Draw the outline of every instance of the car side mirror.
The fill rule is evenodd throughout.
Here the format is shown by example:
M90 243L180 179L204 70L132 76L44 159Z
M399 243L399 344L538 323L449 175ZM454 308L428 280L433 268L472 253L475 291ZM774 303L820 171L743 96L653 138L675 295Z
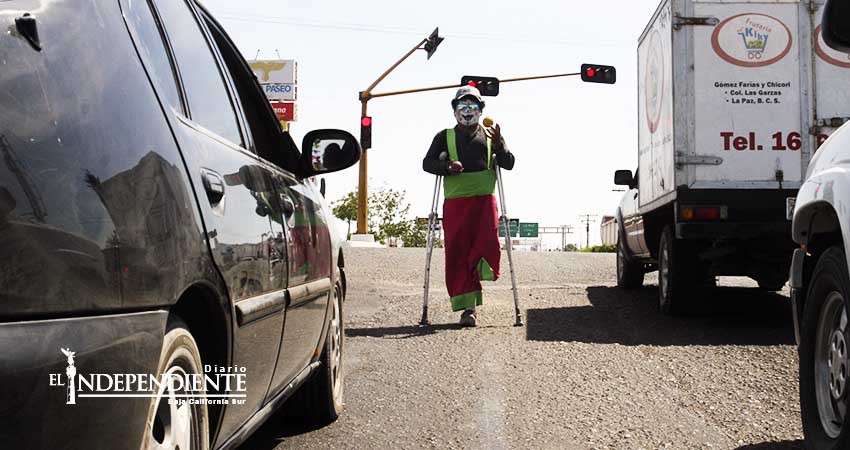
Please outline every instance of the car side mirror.
M326 129L312 131L306 134L302 143L302 161L305 168L313 175L319 175L342 170L351 166L359 160L361 150L358 141L349 133L342 130Z
M822 35L824 40L828 46L838 51L850 53L850 1L846 0L828 0L825 6L822 21Z
M621 185L628 186L632 189L634 184L634 179L632 174L630 170L615 170L614 181L615 185Z

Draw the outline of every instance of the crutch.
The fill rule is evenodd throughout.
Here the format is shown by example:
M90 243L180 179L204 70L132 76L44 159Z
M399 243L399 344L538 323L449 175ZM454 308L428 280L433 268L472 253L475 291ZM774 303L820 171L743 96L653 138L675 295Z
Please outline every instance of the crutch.
M440 197L440 188L443 177L437 174L435 181L434 190L432 197L432 204L430 213L428 217L428 227L426 241L426 261L423 290L424 288L422 315L419 325L424 326L429 325L428 314L429 289L430 281L430 271L434 240L434 234L439 222L438 209ZM448 155L445 152L440 155L440 161L445 161Z
M510 234L507 211L506 210L503 185L500 166L496 163L495 167L500 203L500 208L501 214L499 220L503 227L505 234L505 247L507 251L512 287L516 320L514 326L522 326L523 324L519 303L515 274L512 258L512 246L510 240Z

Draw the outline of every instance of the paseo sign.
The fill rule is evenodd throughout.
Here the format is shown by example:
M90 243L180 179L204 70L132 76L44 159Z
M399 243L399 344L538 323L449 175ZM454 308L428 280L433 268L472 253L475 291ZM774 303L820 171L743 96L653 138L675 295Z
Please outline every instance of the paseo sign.
M754 13L746 13L730 17L718 24L713 32L711 40L712 46L716 54L722 59L732 64L743 67L761 67L770 65L783 59L791 50L793 39L790 29L780 20L766 14Z

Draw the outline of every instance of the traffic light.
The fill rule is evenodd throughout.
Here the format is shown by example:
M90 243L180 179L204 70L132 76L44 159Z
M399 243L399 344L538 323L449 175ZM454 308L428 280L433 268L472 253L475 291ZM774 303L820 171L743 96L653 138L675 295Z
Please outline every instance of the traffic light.
M616 70L613 66L609 66L592 64L582 64L581 69L581 77L582 81L587 82L613 84L616 82Z
M427 59L430 59L436 50L439 45L445 38L439 36L438 26L432 33L426 41L424 47L427 53Z
M478 89L482 96L497 96L499 93L499 79L494 77L470 76L463 76L461 82L461 86L469 85Z
M361 116L361 130L360 141L361 149L364 150L371 148L372 124L372 118L369 116Z

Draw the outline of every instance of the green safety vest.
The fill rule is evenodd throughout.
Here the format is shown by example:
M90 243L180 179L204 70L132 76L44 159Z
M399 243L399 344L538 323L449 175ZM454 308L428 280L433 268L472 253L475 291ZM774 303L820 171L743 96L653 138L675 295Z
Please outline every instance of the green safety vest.
M495 194L496 176L492 161L492 146L491 139L487 137L487 169L482 171L469 173L465 172L445 176L443 180L444 188L444 195L446 199L488 195ZM456 142L456 134L454 128L448 128L446 132L448 151L451 161L459 161Z

